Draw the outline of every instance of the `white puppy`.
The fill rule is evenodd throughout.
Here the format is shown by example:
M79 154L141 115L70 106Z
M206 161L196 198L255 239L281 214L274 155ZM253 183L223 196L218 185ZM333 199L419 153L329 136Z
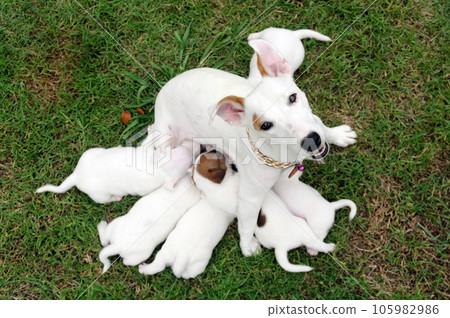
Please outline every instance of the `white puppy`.
M261 210L259 214L255 235L262 245L268 248L274 248L277 261L285 270L292 272L301 272L310 270L313 268L303 265L297 265L291 264L288 260L287 254L289 250L305 245L307 248L311 248L326 253L334 250L335 245L330 243L325 243L316 236L305 220L294 216L289 211L287 207L274 192L269 191L263 201ZM210 166L215 167L226 167L225 175L220 183L215 182L212 178L205 177L197 167L194 174L197 187L204 192L209 202L232 213L236 213L237 207L239 188L239 176L234 165L224 161L223 163L218 160L217 164ZM210 167L209 171L220 171L214 170Z
M151 146L143 147L116 147L107 149L101 148L90 149L83 153L74 171L60 186L46 185L38 189L36 193L48 191L62 193L75 186L98 203L105 203L113 201L120 201L124 195L146 195L164 184L168 189L172 189L175 184L181 177L185 176L188 169L192 164L193 152L192 142L185 141L179 146L173 149L167 154L155 154Z
M130 211L125 215L117 218L108 225L104 220L98 224L98 230L101 243L104 247L100 252L99 257L104 266L103 272L107 271L111 264L108 258L113 255L120 254L125 265L134 266L146 260L152 253L156 246L165 240L183 214L200 199L200 192L193 184L190 176L184 176L176 185L172 191L164 188L160 188L137 201Z
M296 30L290 30L271 27L257 33L253 33L248 36L248 41L260 39L264 40L272 44L288 62L291 68L291 76L293 76L294 72L298 69L304 60L305 52L301 40L307 38L313 38L322 41L331 41L330 38L318 32L306 29ZM258 69L257 58L256 52L251 59L250 67L250 71L248 79L256 83L261 80L261 75Z
M303 265L295 265L289 262L288 257L288 251L304 245L309 249L313 249L325 253L332 252L336 245L332 243L325 243L315 235L311 228L305 220L295 216L290 213L287 207L273 191L270 190L264 201L258 217L257 227L255 231L255 235L261 244L268 248L274 248L277 261L286 271L295 272L303 272L312 270L311 267Z
M288 207L289 211L298 217L306 220L317 237L321 240L324 240L334 223L335 215L335 211L348 206L350 209L349 219L352 220L356 214L357 208L353 201L344 199L333 202L329 202L321 196L319 192L302 182L298 180L298 176L289 178L289 170L284 170L279 179L272 189ZM312 255L317 255L317 249L310 247L307 252Z
M176 277L182 277L186 279L193 278L202 273L206 267L211 257L213 250L222 238L229 225L236 216L227 212L220 208L213 205L206 199L202 199L188 210L180 219L152 263L140 265L138 270L143 274L152 275L163 270L168 266L172 267L172 270ZM226 170L225 161L225 157L217 152L213 151L199 155L196 161L196 166L193 175L193 180L204 179L216 184L221 184L224 179ZM237 199L237 192L234 199Z

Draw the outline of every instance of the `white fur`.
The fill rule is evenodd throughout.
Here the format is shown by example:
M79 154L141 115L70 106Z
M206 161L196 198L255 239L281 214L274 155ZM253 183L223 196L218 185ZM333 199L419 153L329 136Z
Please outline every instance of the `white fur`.
M120 201L124 195L146 195L164 184L168 189L172 189L174 185L181 177L185 176L188 169L192 164L192 142L185 142L172 150L167 154L168 162L161 167L157 167L167 160L159 155L155 155L152 147L116 147L107 149L101 148L93 148L84 152L72 174L59 186L47 185L37 189L36 193L48 191L62 193L75 186L98 203L105 203L113 201Z
M269 190L263 201L261 209L266 219L265 225L261 227L256 227L255 234L260 243L267 248L274 248L277 261L285 270L292 272L302 272L312 270L310 266L290 264L287 255L289 250L305 245L308 248L327 253L334 250L335 245L330 243L325 243L316 236L308 224L304 219L295 216L290 213L287 207L273 191ZM225 177L221 184L216 184L194 172L195 180L197 187L204 192L208 201L232 214L236 212L238 199L239 173L234 172L228 163Z
M188 210L178 222L175 228L169 235L166 241L152 263L139 265L139 272L143 274L152 275L161 271L170 266L175 276L187 279L195 277L203 272L207 265L211 257L213 250L222 238L228 227L235 216L226 212L223 210L214 206L205 199L202 199Z
M304 219L294 216L290 213L288 207L270 190L262 205L262 212L266 219L266 223L261 227L256 227L255 234L261 244L266 247L275 249L275 255L278 262L286 271L295 272L302 272L312 270L311 267L303 265L295 265L289 262L287 254L289 250L297 248L304 245L309 249L313 249L325 253L332 252L336 245L332 243L324 243L322 239L318 238Z
M227 196L221 195L213 190L221 190L225 189L224 185L234 181L229 172L227 174L219 187L207 187L213 191L208 191L208 198L204 195L201 200L187 211L178 222L175 228L170 234L160 251L156 255L155 259L152 263L140 265L139 270L141 274L153 275L163 270L169 265L176 277L182 277L186 279L195 277L204 271L210 259L214 248L219 242L230 224L235 217L236 212L235 210L230 213L223 209L221 199ZM193 171L192 177L199 189L205 183L211 183L212 182L195 172L195 167L197 167L201 156L207 155L207 152L197 157ZM237 199L237 190L235 186L232 190L235 192L234 199Z
M289 171L285 170L281 175L279 179L272 189L287 206L290 212L296 216L305 219L317 237L321 240L325 239L334 222L335 216L335 211L344 207L350 207L349 219L352 220L356 214L357 208L354 202L350 200L340 200L333 202L329 202L322 197L318 191L298 180L298 175L288 179ZM312 255L317 255L317 250L313 248L308 248L308 252Z
M305 52L301 40L307 38L313 38L322 41L331 41L330 38L318 32L306 29L296 30L290 30L271 27L257 33L253 33L248 36L248 41L259 39L265 40L273 45L288 62L291 68L291 76L293 76L294 72L298 69L304 60ZM255 53L252 57L250 64L250 71L248 79L257 84L261 79L261 75L257 68L257 57Z
M311 157L314 153L301 149L300 144L310 132L316 132L321 138L323 146L326 135L324 125L313 115L306 96L295 84L292 78L290 68L285 59L268 43L263 40L254 40L249 43L260 56L261 60L269 75L262 78L256 86L246 79L220 70L204 68L187 71L170 80L158 94L155 105L155 119L154 130L174 137L174 145L183 141L195 138L198 143L212 144L211 137L221 141L216 146L217 150L228 155L236 164L241 174L239 189L238 212L238 226L240 237L240 245L244 255L249 256L256 253L260 250L258 242L253 236L260 207L267 190L269 190L277 180L281 171L264 165L255 157L247 142L247 126L253 139L275 137L280 144L271 144L267 138L259 148L263 153L277 160L288 161L303 160ZM256 130L253 126L253 115L259 116L261 120L274 122L273 127L266 131ZM224 97L233 95L244 98L244 106ZM291 94L297 94L297 100L292 104L288 103ZM279 149L286 149L286 155L281 153ZM211 122L211 114L218 114ZM243 160L250 156L250 161Z
M99 257L104 266L103 272L107 271L111 264L108 257L119 254L123 259L124 265L134 266L146 260L152 253L155 247L163 241L173 229L180 218L184 213L200 199L200 192L193 184L192 179L188 176L184 176L176 185L173 190L169 190L162 187L138 200L129 212L125 215L117 218L108 224L104 220L98 224L98 230L101 243L104 247L100 252Z

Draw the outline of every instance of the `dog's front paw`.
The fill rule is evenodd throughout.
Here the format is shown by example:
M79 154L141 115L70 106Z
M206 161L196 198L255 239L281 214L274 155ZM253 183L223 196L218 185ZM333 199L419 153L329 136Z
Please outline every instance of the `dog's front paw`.
M327 140L331 143L341 147L346 147L355 143L356 143L356 139L357 135L356 133L350 126L346 125L336 126L338 127L329 128L327 135Z
M241 249L244 256L249 257L261 253L261 247L259 243L255 237L252 238L252 239L245 244L241 241Z

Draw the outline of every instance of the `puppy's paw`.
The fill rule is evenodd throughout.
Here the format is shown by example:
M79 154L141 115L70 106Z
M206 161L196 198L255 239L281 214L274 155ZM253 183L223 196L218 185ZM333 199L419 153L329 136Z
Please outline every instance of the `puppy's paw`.
M318 251L315 250L310 248L307 248L307 253L312 256L316 256L318 255Z
M327 253L329 252L333 252L335 248L336 245L333 243L328 243L327 242L326 247L325 249Z
M357 135L355 131L353 131L351 127L347 125L342 125L336 127L330 128L327 134L327 140L331 143L341 147L346 147L355 143L356 143L356 139Z
M123 197L121 196L116 195L112 195L111 197L111 201L121 201Z
M147 272L148 264L142 263L144 264L140 264L138 267L139 272L140 274L149 275Z
M244 244L241 240L241 249L244 256L248 257L259 254L262 250L260 245L256 238L254 237L246 244Z

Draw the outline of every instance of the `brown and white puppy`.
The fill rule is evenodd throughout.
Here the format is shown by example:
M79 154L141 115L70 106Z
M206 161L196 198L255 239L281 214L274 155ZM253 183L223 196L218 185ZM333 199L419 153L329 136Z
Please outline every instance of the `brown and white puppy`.
M302 272L311 270L312 268L308 266L291 264L288 260L287 254L289 250L305 245L307 248L326 253L330 252L334 250L335 245L330 243L325 243L316 236L306 221L291 214L288 208L276 194L269 190L263 201L261 210L259 214L255 235L262 245L268 248L274 248L277 261L285 270L292 272ZM235 214L237 209L239 187L239 174L234 166L227 161L224 155L217 155L216 162L204 159L208 164L201 169L198 169L194 172L195 182L198 188L203 191L208 201L212 204L226 211L231 214Z
M186 279L193 278L202 273L206 267L211 257L213 250L222 238L229 225L236 216L227 212L219 206L212 204L208 199L203 198L186 212L178 222L174 230L170 234L161 249L157 254L154 261L149 264L143 264L139 266L139 271L143 274L152 275L161 271L170 266L173 272L176 277L182 277ZM214 151L201 154L197 159L192 176L194 182L207 180L214 184L221 185L225 180L227 169L224 155Z

